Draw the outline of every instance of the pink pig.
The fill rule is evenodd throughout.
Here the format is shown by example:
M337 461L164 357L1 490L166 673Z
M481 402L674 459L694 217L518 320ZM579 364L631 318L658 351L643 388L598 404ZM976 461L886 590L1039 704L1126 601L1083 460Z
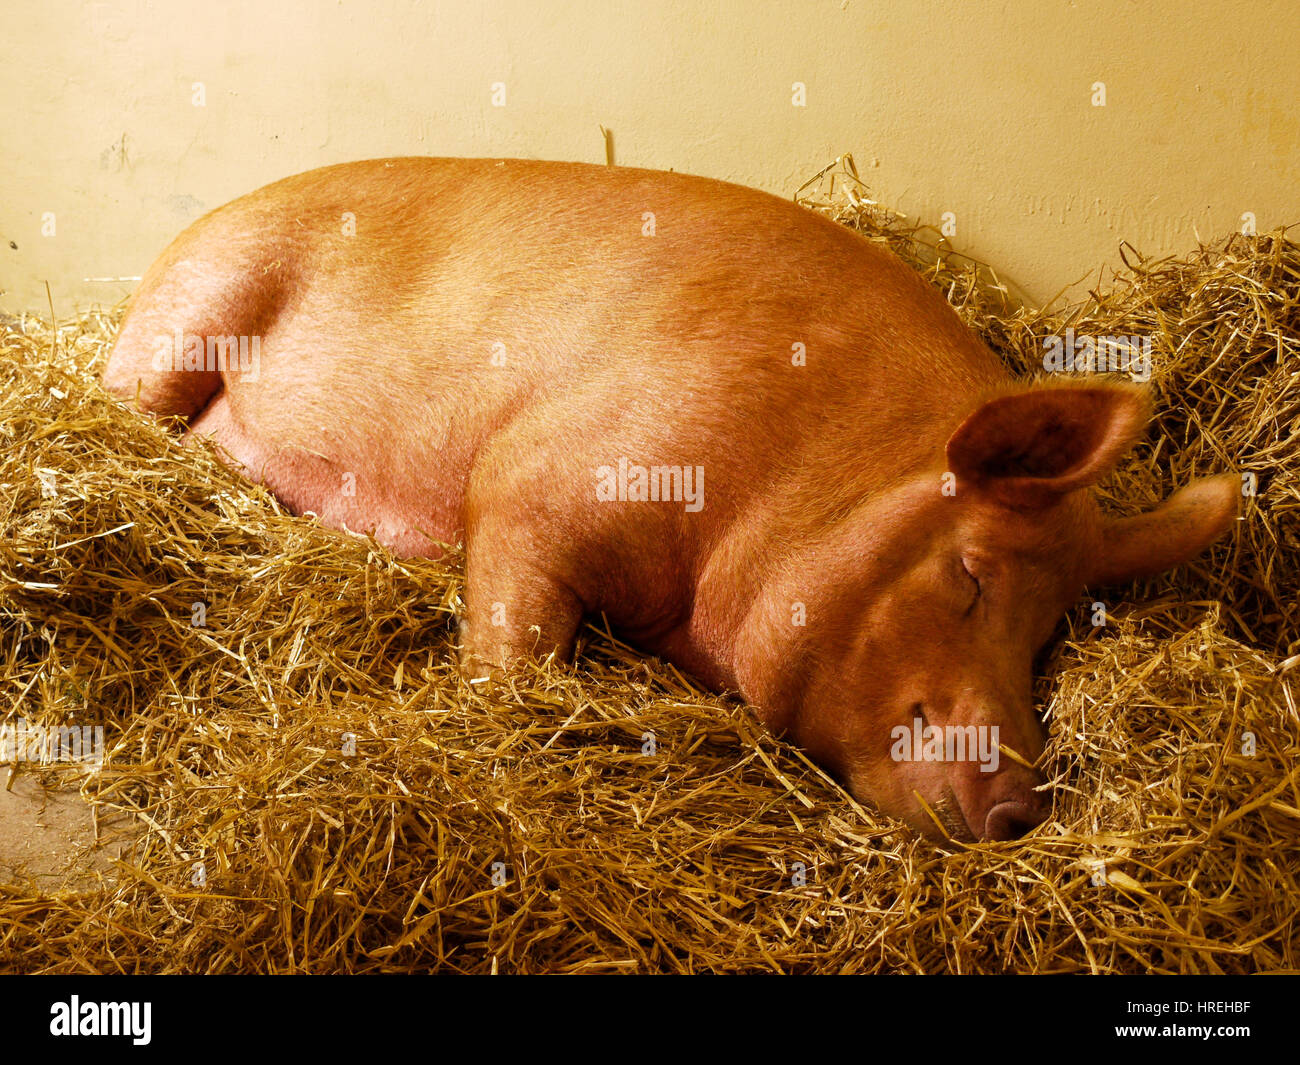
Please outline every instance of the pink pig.
M1149 420L1149 399L1138 386L1081 379L1017 383L931 287L885 249L794 204L748 188L675 173L532 161L401 158L332 166L277 182L204 216L171 243L136 291L104 374L105 388L153 413L183 416L295 512L313 511L327 525L370 533L400 555L437 555L436 541L466 543L466 653L481 666L508 668L519 655L570 654L583 615L603 613L628 640L681 666L715 689L736 691L864 800L934 836L929 808L954 838L1014 839L1046 818L1050 804L1030 768L1044 743L1031 699L1031 661L1082 588L1160 571L1195 556L1228 528L1237 512L1238 481L1230 474L1195 482L1148 514L1107 521L1088 490L1127 453Z

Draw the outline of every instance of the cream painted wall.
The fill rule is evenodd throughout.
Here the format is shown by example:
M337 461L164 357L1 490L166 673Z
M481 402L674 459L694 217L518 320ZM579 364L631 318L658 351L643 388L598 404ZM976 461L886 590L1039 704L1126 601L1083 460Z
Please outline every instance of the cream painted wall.
M1196 239L1234 229L1249 210L1261 229L1300 220L1300 3L1282 2L1017 0L1009 3L924 0L493 0L422 3L411 0L220 0L202 3L137 0L8 0L4 20L8 44L0 71L0 308L45 310L47 280L60 316L93 303L113 304L133 286L85 278L138 276L173 236L204 211L278 177L325 163L389 154L522 156L603 161L599 124L613 129L618 163L705 173L791 195L803 180L841 152L851 151L882 201L930 219L954 211L958 246L996 265L1038 302L1111 260L1121 237L1150 252L1185 251ZM492 106L492 83L506 83L505 107ZM807 85L807 106L792 106L794 82ZM1106 83L1106 107L1091 105L1095 81ZM205 107L192 102L196 81L205 86ZM54 234L41 233L47 212L54 216Z

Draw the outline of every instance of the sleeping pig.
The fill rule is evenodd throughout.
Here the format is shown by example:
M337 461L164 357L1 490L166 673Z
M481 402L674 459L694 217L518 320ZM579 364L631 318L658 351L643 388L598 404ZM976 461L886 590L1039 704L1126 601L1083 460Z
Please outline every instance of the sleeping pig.
M629 642L678 664L714 689L736 691L862 799L932 835L1005 840L1043 821L1051 805L1033 768L1044 743L1031 699L1032 658L1083 588L1170 568L1202 551L1234 521L1239 482L1229 474L1188 485L1151 513L1108 521L1089 491L1132 447L1150 417L1147 392L1132 383L1080 378L1018 382L915 272L868 239L787 201L743 187L675 173L535 161L399 158L330 166L272 184L200 218L168 247L135 292L103 377L106 389L158 415L180 415L294 511L373 536L402 556L437 554L436 541L466 545L464 652L481 669L507 669L522 656L570 655L583 616L603 613Z

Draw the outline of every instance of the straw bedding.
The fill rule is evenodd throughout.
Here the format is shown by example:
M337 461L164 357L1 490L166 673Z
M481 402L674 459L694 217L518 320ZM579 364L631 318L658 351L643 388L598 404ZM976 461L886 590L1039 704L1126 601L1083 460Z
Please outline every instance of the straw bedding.
M1153 263L1136 255L1085 302L1052 314L1017 309L1002 284L922 229L874 205L844 162L805 188L804 201L894 248L927 275L1019 373L1041 368L1043 335L1063 330L1152 337L1158 417L1146 441L1102 491L1117 513L1148 505L1194 475L1237 469L1257 476L1235 535L1193 564L1135 586L1089 591L1042 663L1039 685L1050 736L1045 768L1056 786L1053 817L1024 842L936 847L855 803L790 747L768 736L743 706L708 693L593 626L585 633L576 668L541 666L499 691L466 684L452 664L462 562L400 561L371 543L286 515L271 497L100 392L96 383L117 318L93 313L58 327L36 316L4 321L0 389L0 660L4 721L105 724L110 754L99 772L16 767L81 792L102 816L125 809L140 828L130 855L100 887L54 892L21 883L0 887L0 970L54 972L665 972L1240 972L1300 969L1296 910L1300 897L1300 618L1300 248L1281 233L1225 239L1182 258ZM1094 598L1108 604L1106 627L1089 623Z

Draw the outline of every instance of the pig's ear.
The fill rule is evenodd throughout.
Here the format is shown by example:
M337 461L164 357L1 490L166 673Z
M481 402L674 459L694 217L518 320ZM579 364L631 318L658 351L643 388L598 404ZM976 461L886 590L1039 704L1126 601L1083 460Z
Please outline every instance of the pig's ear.
M956 474L959 497L967 486L1017 509L1047 506L1069 492L1095 482L1109 472L1135 443L1150 417L1150 397L1145 388L1126 384L1071 385L1026 386L985 401L959 425L945 446L949 470Z
M1100 543L1087 583L1097 585L1119 583L1153 574L1180 564L1196 556L1220 537L1233 523L1239 510L1242 482L1236 474L1223 474L1193 482L1175 493L1155 509L1127 518L1108 521L1102 527Z

